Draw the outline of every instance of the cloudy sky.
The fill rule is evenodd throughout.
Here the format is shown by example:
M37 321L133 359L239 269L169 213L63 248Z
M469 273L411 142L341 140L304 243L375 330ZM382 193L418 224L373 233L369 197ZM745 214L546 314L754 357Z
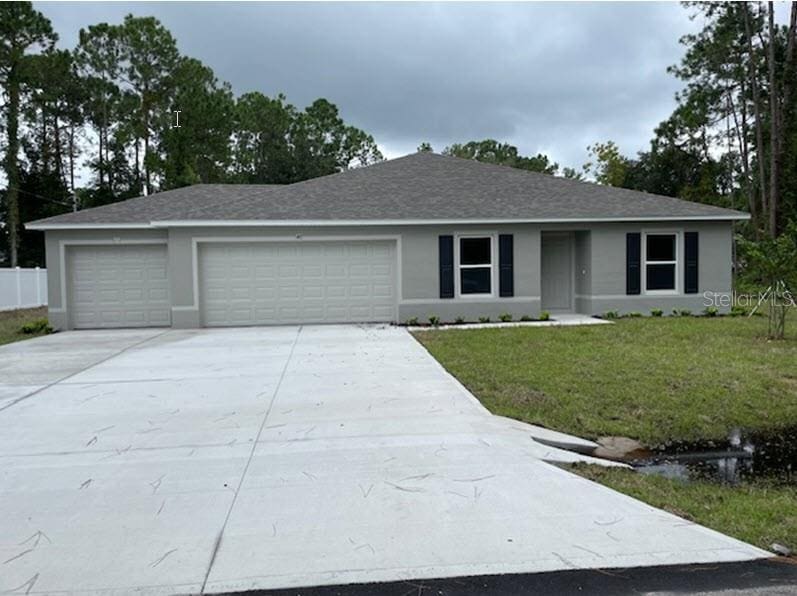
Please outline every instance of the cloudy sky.
M412 153L421 141L429 141L439 152L446 144L490 137L516 144L523 153L545 152L562 165L579 167L587 160L586 147L591 142L613 139L627 155L647 147L654 126L671 113L679 83L665 69L681 57L680 36L700 26L688 18L689 12L676 3L406 4L154 3L38 3L37 8L51 19L64 47L73 48L80 28L100 21L119 22L126 13L157 16L176 37L181 51L210 65L220 79L229 81L237 94L255 89L270 95L283 92L292 104L303 107L319 96L336 103L347 121L372 133L386 157Z

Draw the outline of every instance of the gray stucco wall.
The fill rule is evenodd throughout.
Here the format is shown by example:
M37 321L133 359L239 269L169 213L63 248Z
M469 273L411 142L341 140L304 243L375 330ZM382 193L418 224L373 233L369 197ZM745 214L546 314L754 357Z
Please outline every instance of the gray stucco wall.
M206 239L243 238L259 239L266 238L302 239L333 238L400 237L400 292L398 310L402 323L412 316L424 321L433 314L449 321L461 316L471 321L485 315L495 320L501 313L509 313L515 318L538 315L540 308L540 240L542 231L574 231L575 302L578 312L597 314L610 310L649 312L650 308L688 308L698 313L704 306L703 291L730 293L731 286L732 227L729 222L671 222L666 225L640 224L595 224L590 226L518 224L514 225L365 227L271 228L252 227L174 228L168 230L117 230L47 231L46 236L50 321L56 328L68 328L69 321L62 302L62 263L61 253L74 242L111 244L147 240L168 240L170 288L172 305L172 324L176 327L196 327L200 325L199 302L195 294L195 269L194 244ZM439 299L438 235L467 233L514 234L514 297ZM627 232L660 229L683 231L694 230L700 233L699 294L672 296L625 296L625 236Z
M343 237L347 238L400 237L401 274L399 304L399 317L402 322L414 316L423 321L433 314L449 321L461 316L474 321L481 316L489 316L494 319L507 311L517 319L524 315L535 316L539 313L539 230L530 226L407 226L295 228L174 228L169 230L169 263L173 306L172 319L175 327L195 327L200 325L199 305L194 299L194 239L199 243L204 238L222 239L227 238L282 238L293 241L298 236L308 241L318 238ZM444 234L460 234L466 233L509 233L514 235L515 268L515 296L510 298L440 300L439 294L438 237Z
M703 293L710 292L729 294L732 286L732 224L728 222L668 222L643 224L606 224L593 227L590 234L590 290L579 297L580 311L589 314L601 314L609 310L618 310L621 314L634 311L649 315L650 309L659 308L668 313L673 309L690 309L695 315L707 307ZM642 294L635 296L626 296L626 236L627 232L677 232L679 261L677 275L681 292L676 295L651 295L645 293L643 272ZM683 234L686 230L699 232L699 274L697 294L683 294Z

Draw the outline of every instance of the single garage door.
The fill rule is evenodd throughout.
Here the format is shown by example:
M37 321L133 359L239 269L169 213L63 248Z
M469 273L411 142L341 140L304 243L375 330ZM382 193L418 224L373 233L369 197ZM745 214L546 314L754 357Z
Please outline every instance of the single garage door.
M167 270L167 249L165 245L115 245L111 246L83 246L69 247L67 253L67 267L69 284L68 303L72 326L76 328L104 328L169 326L171 321L170 312L171 308Z
M297 241L293 242L216 243L200 244L199 290L203 324L207 326L226 326L304 323L376 322L392 321L395 317L396 299L396 268L395 241Z

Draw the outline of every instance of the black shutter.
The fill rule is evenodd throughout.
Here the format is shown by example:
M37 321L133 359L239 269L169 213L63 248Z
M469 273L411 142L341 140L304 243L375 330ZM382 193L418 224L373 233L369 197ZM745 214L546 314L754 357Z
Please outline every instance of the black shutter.
M439 237L439 266L440 288L440 298L454 298L454 251L453 236L449 235L443 235Z
M685 256L685 265L684 269L685 279L685 284L684 289L685 293L698 293L698 255L699 251L698 236L698 232L685 232L684 236Z
M626 293L630 295L641 294L641 233L628 233L626 237L626 280L627 282Z
M499 237L499 297L512 297L514 293L513 256L513 235L509 234L501 234Z

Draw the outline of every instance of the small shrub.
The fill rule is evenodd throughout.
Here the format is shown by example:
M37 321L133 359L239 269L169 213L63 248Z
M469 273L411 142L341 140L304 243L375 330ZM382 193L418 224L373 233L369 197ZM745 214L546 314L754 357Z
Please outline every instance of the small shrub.
M775 239L752 241L740 237L738 244L742 260L746 264L745 269L754 272L756 279L767 292L768 309L755 309L755 314L765 310L768 318L768 339L784 339L788 312L793 306L793 290L797 281L797 223L791 221L783 232Z
M528 315L523 315L522 317L521 315L520 321L525 322L529 322L534 320L533 317L532 317Z
M490 321L490 317L486 316L482 316L478 318L479 323L489 323Z
M464 324L465 322L465 318L461 316L459 316L455 318L454 323L457 324Z
M628 312L625 316L628 318L638 318L642 317L642 314L640 312L632 311L633 312Z
M671 315L674 317L680 316L680 312L679 309L675 309L675 307L672 311Z
M656 309L651 309L650 314L653 317L662 317L663 315L663 311L662 309L654 308Z
M440 317L435 315L433 315L428 318L430 324L435 327L440 325Z
M539 320L542 321L548 321L550 318L550 313L547 311L543 311L540 313Z
M513 318L511 314L509 313L503 313L499 315L499 320L502 322L511 322Z
M689 309L682 309L679 311L680 315L680 316L687 317L691 316L692 315L692 311Z
M748 313L747 309L743 306L737 304L732 306L730 312L730 316L734 317L743 316L747 315Z
M609 310L604 313L603 318L611 320L614 319L618 319L620 316L619 311L615 310Z
M48 319L44 318L40 318L26 323L19 328L19 333L27 335L40 334L49 334L53 332L53 328L49 324Z
M411 317L407 319L406 324L409 326L416 326L420 323L417 317Z
M703 315L707 317L716 317L718 314L718 308L713 306L708 307L703 310Z

